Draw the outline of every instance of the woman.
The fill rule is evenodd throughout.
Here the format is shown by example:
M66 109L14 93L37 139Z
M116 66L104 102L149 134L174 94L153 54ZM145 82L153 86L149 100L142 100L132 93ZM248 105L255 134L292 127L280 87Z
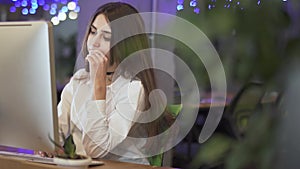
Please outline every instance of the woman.
M163 123L166 118L163 114L160 119L147 123L139 123L134 121L143 117L151 117L151 111L145 111L150 109L149 93L155 89L153 70L147 69L140 71L136 74L134 72L142 67L151 68L150 59L146 52L142 52L132 61L125 62L128 64L120 64L131 54L149 48L147 35L143 33L144 27L142 19L137 10L127 4L119 2L115 2L106 4L97 9L89 22L82 46L82 52L87 68L78 70L71 79L62 92L61 100L58 106L59 126L64 135L73 134L77 154L86 154L94 158L103 158L138 163L149 164L147 156L147 149L151 149L154 144L148 141L133 141L128 137L146 137L155 136L159 131L159 123ZM157 106L161 99L157 97L151 104ZM131 16L128 19L124 19L124 16Z

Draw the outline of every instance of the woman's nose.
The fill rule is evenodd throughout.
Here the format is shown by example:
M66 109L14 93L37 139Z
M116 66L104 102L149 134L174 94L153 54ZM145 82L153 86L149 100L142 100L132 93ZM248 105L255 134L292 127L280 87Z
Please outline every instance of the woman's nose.
M93 40L93 46L96 47L100 47L101 41L100 40L100 36L95 36Z

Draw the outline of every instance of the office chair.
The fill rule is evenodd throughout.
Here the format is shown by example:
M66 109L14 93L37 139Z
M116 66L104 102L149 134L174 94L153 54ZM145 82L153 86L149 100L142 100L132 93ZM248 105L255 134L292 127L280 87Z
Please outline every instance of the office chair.
M242 87L238 92L233 98L229 105L225 109L221 122L218 127L216 132L204 143L200 147L198 152L189 166L189 168L222 168L224 164L224 160L226 156L226 154L230 151L230 147L243 137L247 129L248 121L252 114L261 108L261 101L265 93L265 90L262 82L257 82L251 81L242 86Z
M238 92L224 112L224 120L229 122L228 123L228 127L229 131L228 131L230 135L237 139L241 139L244 135L247 129L248 121L251 115L257 110L261 109L262 107L262 100L265 94L265 90L262 82L253 81L249 81L251 82L246 83Z

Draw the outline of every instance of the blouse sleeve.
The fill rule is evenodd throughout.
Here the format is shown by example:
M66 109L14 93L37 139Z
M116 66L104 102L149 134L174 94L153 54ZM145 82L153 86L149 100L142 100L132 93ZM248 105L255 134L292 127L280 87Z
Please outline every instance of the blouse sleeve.
M70 120L71 115L74 93L77 92L73 90L76 89L77 89L80 82L80 80L84 80L88 78L87 77L88 73L84 70L86 69L79 69L71 78L70 80L65 86L62 91L61 95L61 99L57 106L58 120L59 129L60 135L61 137L61 131L63 131L63 134L66 136L71 132L69 128L71 124L71 118Z
M61 99L57 107L58 115L59 134L60 137L62 135L61 131L63 131L63 134L66 136L68 134L69 130L69 124L67 123L70 123L70 115L71 103L73 95L72 88L72 79L64 88L61 95ZM63 142L62 138L60 138L60 141Z
M106 101L104 100L89 101L86 105L86 110L87 112L85 120L83 124L82 142L85 148L86 153L92 157L95 158L103 157L109 153L113 149L117 146L126 138L133 123L132 120L135 116L136 110L138 103L140 92L142 88L141 82L137 81L133 81L126 85L121 88L118 93L112 96L112 101L110 105L106 105Z

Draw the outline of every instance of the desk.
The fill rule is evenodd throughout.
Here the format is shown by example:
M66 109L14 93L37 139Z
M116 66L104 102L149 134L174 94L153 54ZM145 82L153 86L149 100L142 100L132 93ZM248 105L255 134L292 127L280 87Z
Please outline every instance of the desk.
M203 109L207 110L208 109L211 107L218 107L226 105L225 106L225 107L228 106L233 98L234 94L230 93L227 93L226 96L225 100L224 98L220 96L219 98L217 94L215 95L217 95L215 99L214 100L211 96L211 93L207 93L203 94L203 95L200 100L199 108L200 110Z
M64 168L56 165L46 164L36 163L28 161L16 159L10 157L2 156L0 154L0 161L1 169L66 169ZM89 167L89 169L170 169L172 168L164 167L156 167L147 165L143 165L131 163L122 162L107 160L100 160L104 162L104 165L96 166Z
M198 108L198 113L194 123L191 129L184 139L184 140L179 143L175 148L177 152L175 152L178 157L174 157L180 159L177 161L184 161L184 165L190 163L196 152L200 146L198 139L203 126L206 120L209 110L216 108L218 109L222 107L226 108L230 103L233 97L233 94L227 94L225 99L222 97L216 94L216 96L214 99L211 97L211 93L204 93L206 94L202 94L202 96L198 105L190 105L194 108ZM174 165L182 167L181 163L179 164L180 163L176 164ZM185 153L185 156L181 155Z
M236 98L236 94L232 93L227 93L227 95L226 100L221 98L222 97L216 97L216 99L211 99L211 94L207 93L208 94L203 94L203 96L201 97L199 105L199 109L196 121L190 132L188 134L183 142L181 142L179 146L184 147L181 149L177 149L180 151L178 152L183 152L186 154L187 158L185 157L186 164L187 163L189 163L195 155L201 145L198 142L199 135L202 129L207 117L207 115L210 109L219 108L224 105L224 111ZM272 92L268 93L265 93L263 97L259 100L258 101L265 106L268 104L276 104L279 94L276 92ZM218 126L215 131L216 132L225 133L231 136L233 135L228 127L227 128L229 121L222 117L221 121L219 122ZM243 98L242 102L238 102L238 104L244 104L244 101L246 104L250 103L251 105L251 98L246 97L248 98ZM230 116L232 116L232 112L226 111L225 110L223 115ZM198 105L193 105L193 108L197 106ZM183 167L179 165L175 165L181 167ZM226 112L227 114L224 113Z

